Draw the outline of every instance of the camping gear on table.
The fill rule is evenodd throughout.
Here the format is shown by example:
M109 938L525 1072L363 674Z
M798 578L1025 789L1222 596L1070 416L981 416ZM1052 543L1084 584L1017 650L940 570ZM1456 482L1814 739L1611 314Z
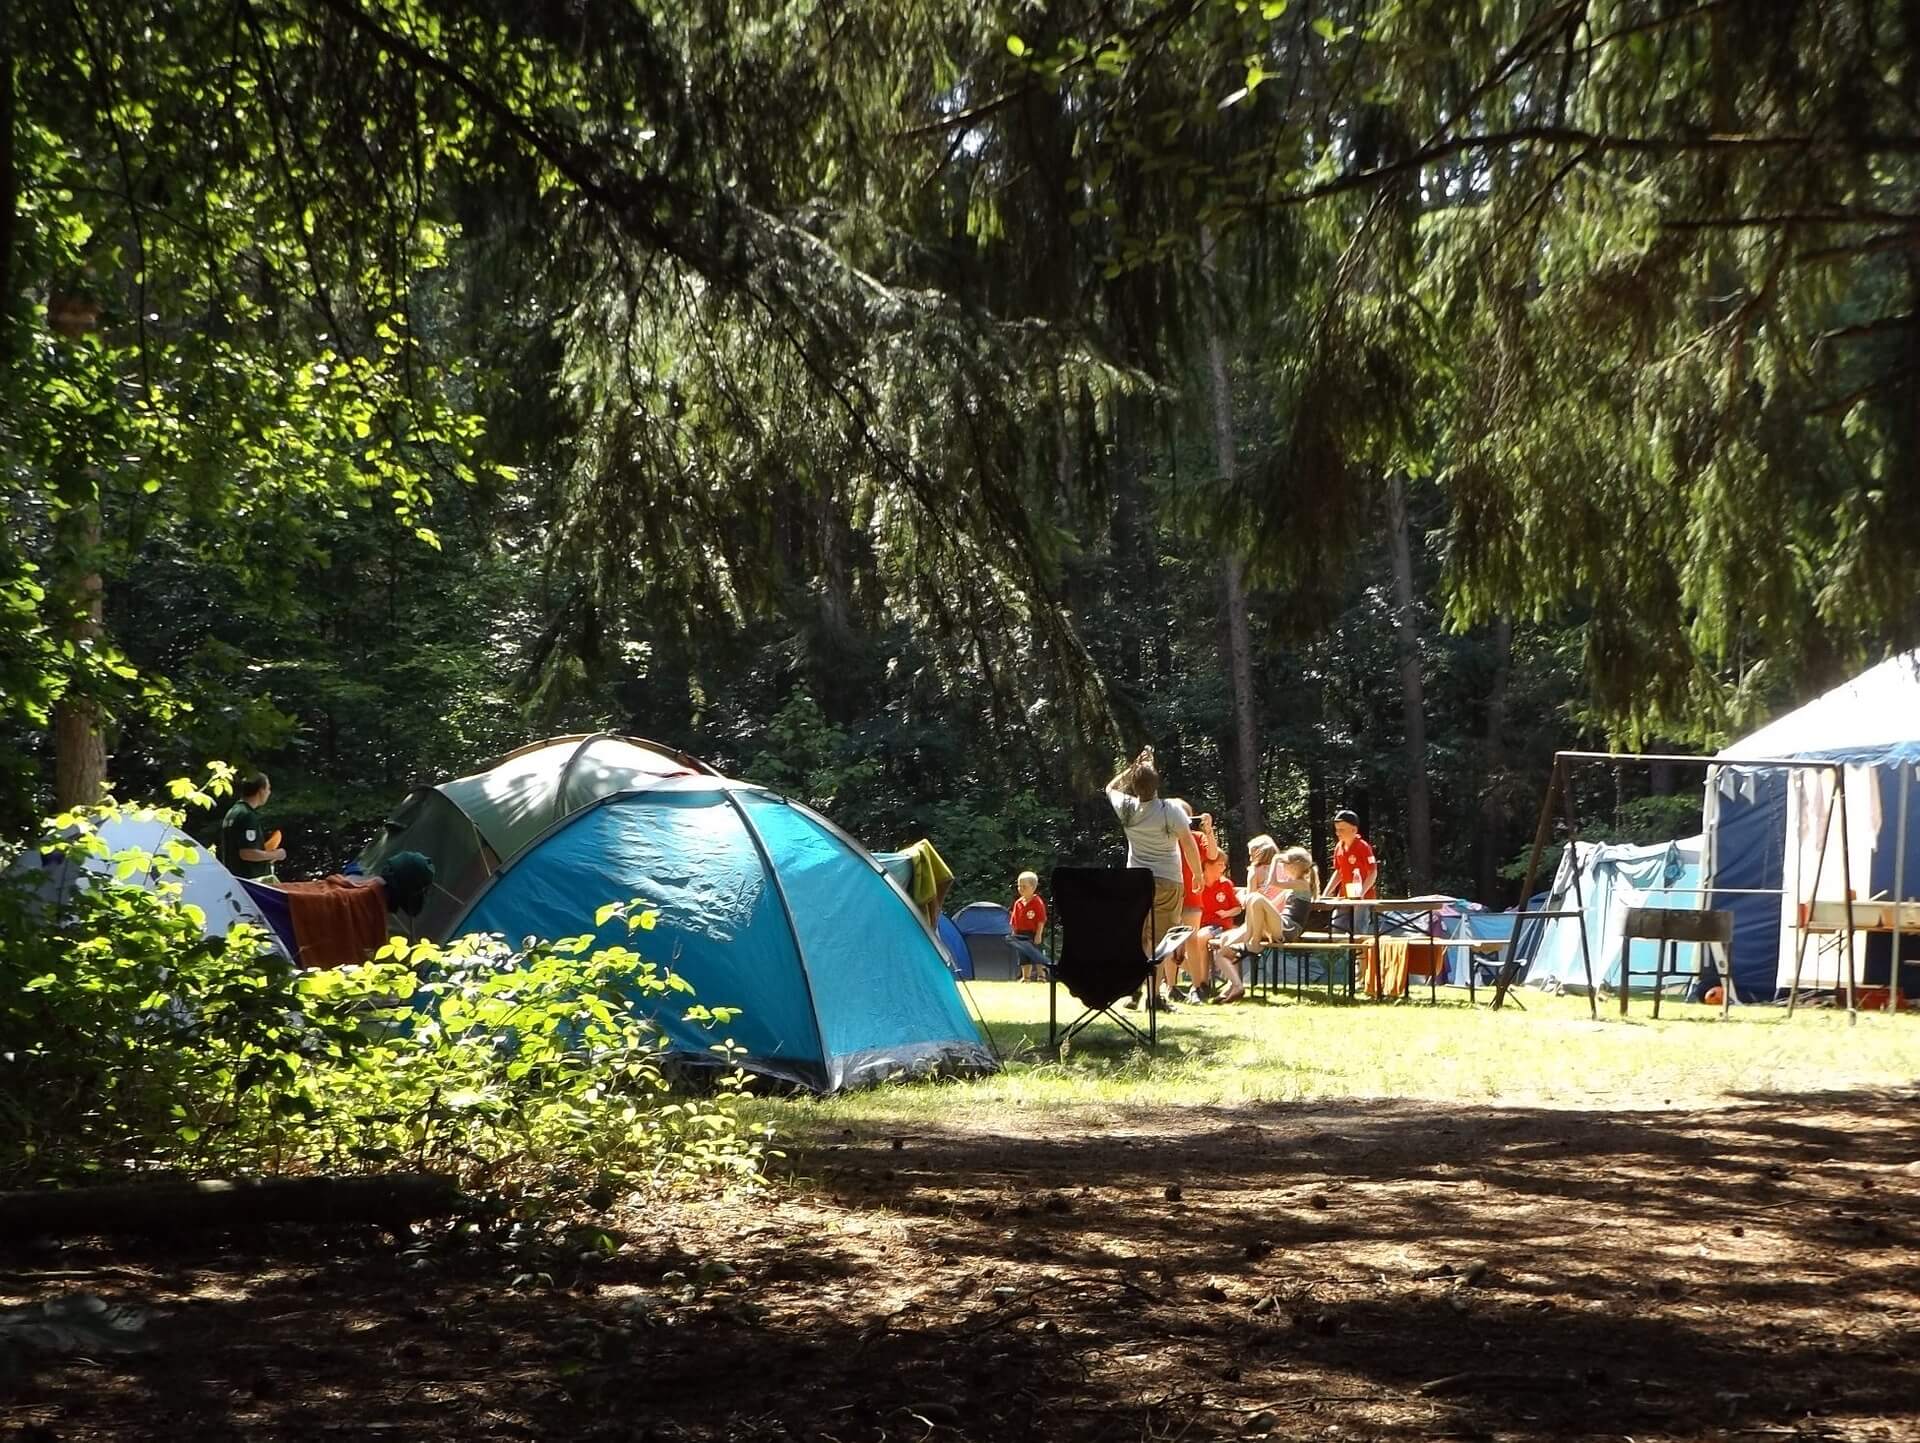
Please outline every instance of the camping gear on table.
M695 993L635 997L675 1053L694 1063L719 1064L713 1045L730 1038L748 1071L826 1092L906 1073L992 1071L997 1064L968 1012L931 927L871 854L822 816L765 788L705 773L679 772L597 800L559 821L489 878L449 933L499 933L510 943L593 934L597 945L629 947L690 983ZM599 908L633 900L657 915L652 929L631 932L623 916L597 921ZM690 1004L742 1009L724 1028L708 1029L682 1016Z

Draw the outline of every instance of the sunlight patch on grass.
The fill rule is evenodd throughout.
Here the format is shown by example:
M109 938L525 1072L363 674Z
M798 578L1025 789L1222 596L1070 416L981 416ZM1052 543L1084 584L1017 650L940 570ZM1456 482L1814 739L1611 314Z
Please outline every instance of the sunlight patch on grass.
M1388 1005L1313 997L1185 1008L1161 1018L1160 1047L1151 1055L1101 1020L1057 1062L1046 1053L1047 989L1018 983L973 983L970 990L1009 1066L984 1079L886 1086L827 1099L764 1099L752 1110L792 1135L824 1128L945 1123L985 1128L1012 1113L1136 1109L1146 1107L1229 1108L1252 1103L1401 1098L1472 1105L1507 1103L1593 1108L1709 1105L1751 1094L1912 1085L1920 1076L1920 1018L1863 1015L1851 1027L1843 1013L1805 1009L1791 1019L1779 1008L1738 1008L1724 1021L1716 1008L1664 1003L1657 1023L1642 998L1623 1021L1604 998L1600 1020L1590 1020L1585 999L1520 992L1523 1007L1494 1012L1443 990L1437 1007L1422 1000Z

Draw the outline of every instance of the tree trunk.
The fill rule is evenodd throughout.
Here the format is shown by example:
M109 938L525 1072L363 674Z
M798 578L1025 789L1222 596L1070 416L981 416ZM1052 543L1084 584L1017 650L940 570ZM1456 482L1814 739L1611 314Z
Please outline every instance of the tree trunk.
M1424 711L1424 692L1414 600L1410 526L1404 477L1394 476L1388 484L1389 533L1395 602L1394 625L1400 667L1406 744L1408 821L1407 842L1408 884L1416 894L1430 891L1432 876L1432 835Z
M1222 565L1222 632L1227 663L1229 700L1228 799L1234 820L1233 859L1236 866L1244 865L1244 842L1267 828L1259 792L1260 752L1257 724L1257 705L1252 677L1250 627L1243 557L1229 548ZM1231 382L1216 287L1215 246L1210 230L1201 228L1200 265L1210 290L1203 307L1210 390L1212 429L1216 468L1230 490L1237 466Z
M1331 805L1327 785L1324 763L1316 749L1309 754L1307 765L1308 789L1308 846L1323 881L1330 871L1331 850L1328 838ZM1283 846L1289 844L1283 839L1277 839Z
M86 456L63 456L57 461L56 486L62 508L54 524L54 566L48 601L56 609L55 630L74 650L67 690L53 708L56 809L97 805L105 796L106 759L99 704L86 690L89 653L102 632L103 584L98 562L101 531L99 475ZM92 328L95 312L85 304L53 298L63 315L82 318L69 329L76 336Z
M1477 886L1476 899L1489 906L1493 906L1498 883L1497 874L1508 815L1505 798L1504 747L1508 687L1511 669L1512 623L1503 617L1494 626L1494 670L1489 684L1482 752L1480 812L1478 833Z

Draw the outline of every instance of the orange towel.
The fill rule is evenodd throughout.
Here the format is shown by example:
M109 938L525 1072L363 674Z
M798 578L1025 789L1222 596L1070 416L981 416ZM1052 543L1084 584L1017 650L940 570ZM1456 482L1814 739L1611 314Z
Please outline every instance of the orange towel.
M316 882L281 883L278 888L287 895L300 967L328 968L365 962L388 941L388 913L384 882L357 882L337 874Z

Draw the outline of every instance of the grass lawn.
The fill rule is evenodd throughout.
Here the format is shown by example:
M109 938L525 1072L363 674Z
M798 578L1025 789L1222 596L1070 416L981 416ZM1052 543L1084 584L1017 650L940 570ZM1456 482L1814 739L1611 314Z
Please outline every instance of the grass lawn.
M1422 1000L1388 1005L1313 997L1247 1001L1233 1006L1186 1007L1162 1018L1160 1047L1153 1055L1128 1044L1111 1022L1096 1022L1057 1063L1046 1054L1047 989L1037 984L971 983L971 992L1008 1064L1001 1074L980 1080L882 1087L823 1100L790 1097L753 1104L782 1131L803 1134L829 1124L944 1122L984 1124L1007 1112L1181 1106L1230 1108L1243 1103L1392 1097L1473 1104L1504 1103L1574 1107L1696 1107L1759 1093L1812 1094L1846 1088L1905 1086L1920 1080L1920 1016L1861 1015L1851 1026L1842 1011L1802 1009L1789 1019L1782 1007L1737 1008L1723 1021L1717 1008L1664 1003L1658 1022L1639 996L1625 1021L1603 997L1600 1021L1590 1021L1586 999L1519 992L1525 1011L1469 1006L1464 992L1442 989L1438 1006Z

